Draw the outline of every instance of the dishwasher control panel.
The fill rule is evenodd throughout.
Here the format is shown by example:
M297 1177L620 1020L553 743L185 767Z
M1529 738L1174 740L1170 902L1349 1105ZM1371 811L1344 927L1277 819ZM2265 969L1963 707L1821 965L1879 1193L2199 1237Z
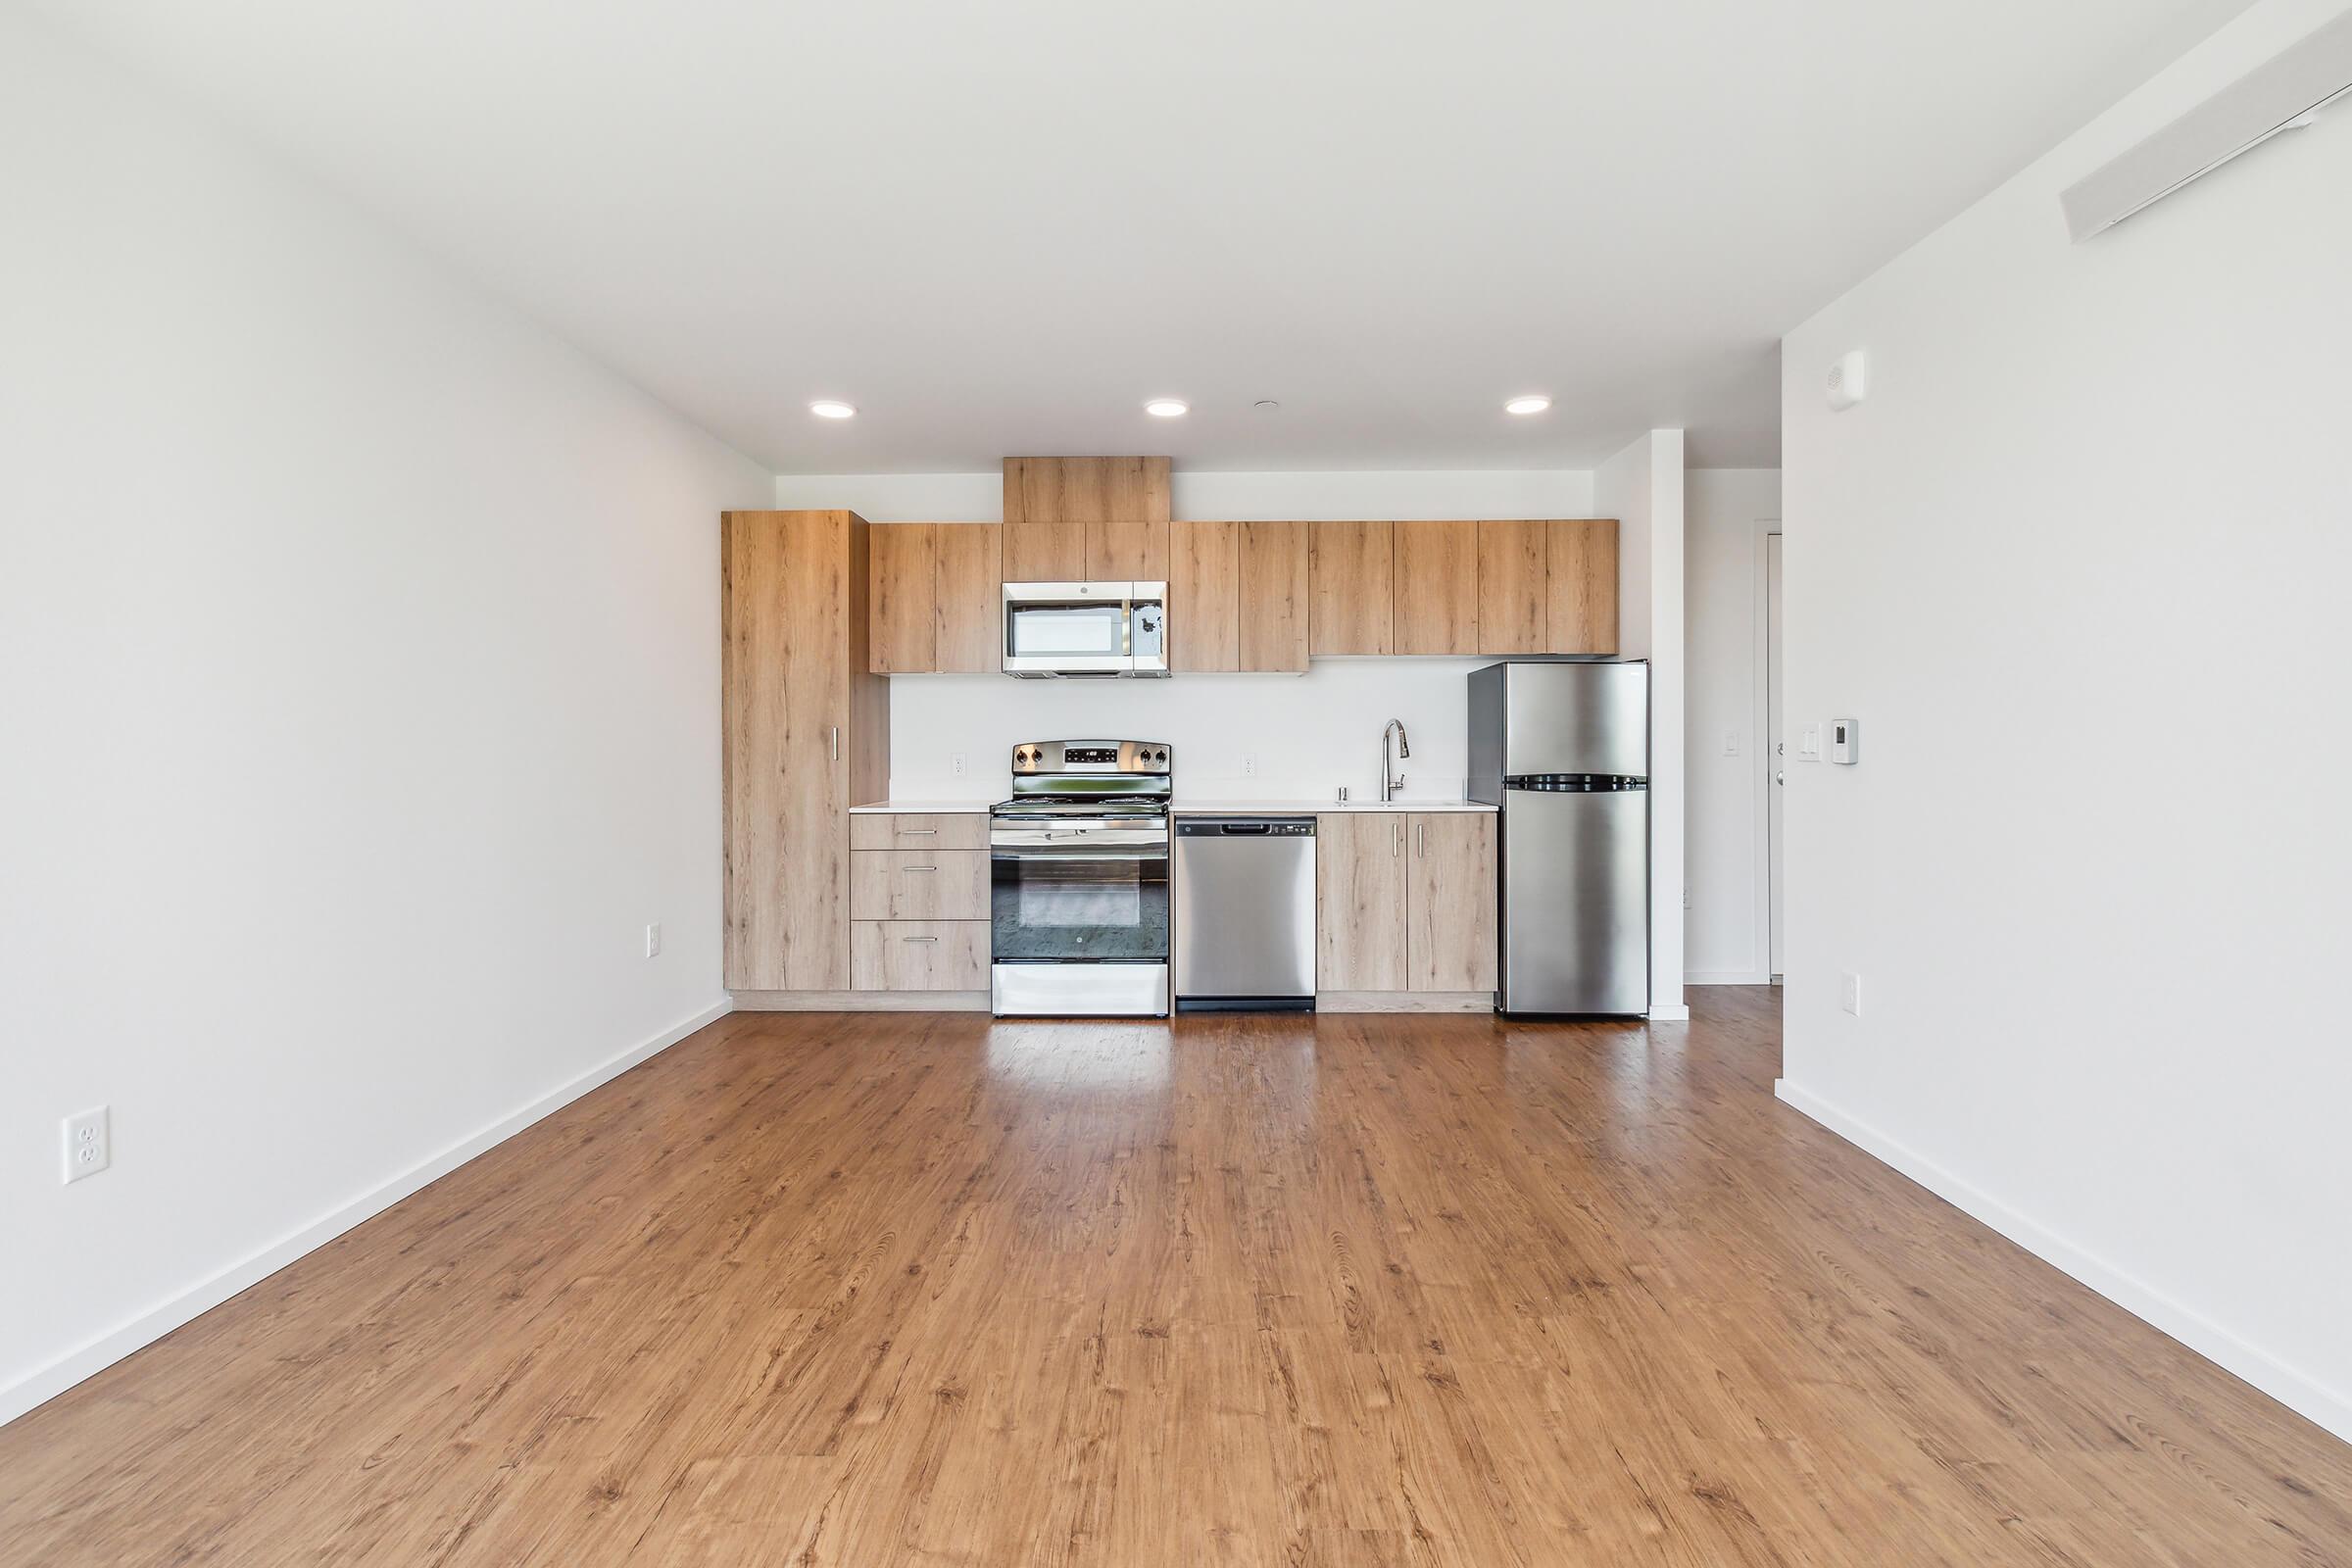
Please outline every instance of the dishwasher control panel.
M1313 837L1316 823L1311 818L1296 820L1237 819L1180 819L1175 831L1181 837Z

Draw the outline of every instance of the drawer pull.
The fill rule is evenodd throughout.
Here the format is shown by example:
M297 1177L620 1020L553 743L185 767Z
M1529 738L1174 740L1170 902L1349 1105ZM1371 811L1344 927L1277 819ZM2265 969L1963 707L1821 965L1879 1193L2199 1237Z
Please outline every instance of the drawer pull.
M935 865L909 865L899 868L905 872L934 872L939 868Z
M935 836L939 830L932 828L902 828L894 830L901 836L915 836L920 835Z
M900 939L905 943L919 944L936 944L940 939L935 936L905 936Z

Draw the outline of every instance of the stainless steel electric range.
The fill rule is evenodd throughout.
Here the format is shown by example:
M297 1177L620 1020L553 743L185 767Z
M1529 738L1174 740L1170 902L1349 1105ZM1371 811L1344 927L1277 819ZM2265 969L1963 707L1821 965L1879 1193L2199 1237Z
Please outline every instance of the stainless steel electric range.
M1169 803L1171 778L1170 750L1164 743L1107 740L1027 742L1012 749L1012 797L991 808L992 903L992 1008L998 1016L1165 1016L1170 1010Z

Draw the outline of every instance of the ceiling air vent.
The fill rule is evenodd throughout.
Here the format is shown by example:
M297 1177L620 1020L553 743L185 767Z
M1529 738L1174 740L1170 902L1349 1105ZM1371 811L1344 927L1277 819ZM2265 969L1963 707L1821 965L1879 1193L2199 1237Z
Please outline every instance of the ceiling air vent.
M2292 128L2327 102L2352 89L2352 11L2348 11L2071 187L2059 198L2077 243L2117 223L2281 131Z

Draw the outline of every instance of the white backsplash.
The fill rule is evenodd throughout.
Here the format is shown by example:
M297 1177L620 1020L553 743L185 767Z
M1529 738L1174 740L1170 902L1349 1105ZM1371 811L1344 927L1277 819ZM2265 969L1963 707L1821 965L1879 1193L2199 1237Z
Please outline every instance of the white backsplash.
M1000 675L907 675L891 677L893 798L906 800L997 799L1006 793L1011 747L1022 741L1090 738L1153 740L1172 746L1176 791L1192 799L1329 801L1342 784L1358 800L1377 798L1380 731L1391 717L1404 721L1413 753L1402 764L1405 797L1459 799L1466 769L1467 674L1492 659L1390 659L1316 660L1304 675L1179 673L1163 680L1019 680ZM963 777L954 775L951 760L960 752L967 761Z

